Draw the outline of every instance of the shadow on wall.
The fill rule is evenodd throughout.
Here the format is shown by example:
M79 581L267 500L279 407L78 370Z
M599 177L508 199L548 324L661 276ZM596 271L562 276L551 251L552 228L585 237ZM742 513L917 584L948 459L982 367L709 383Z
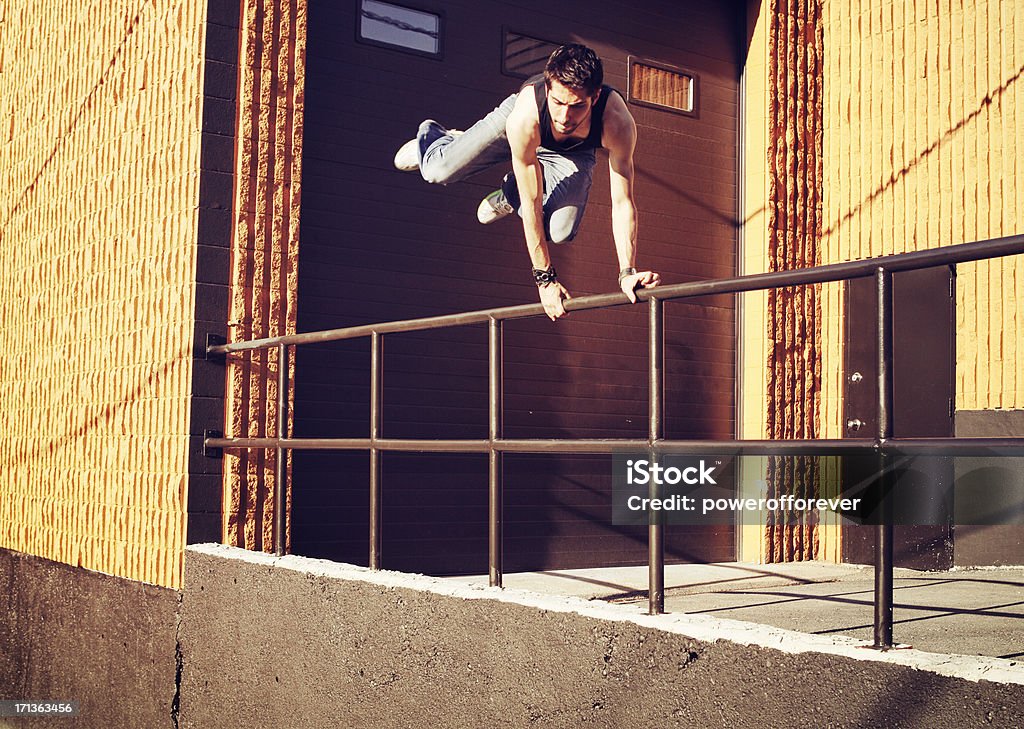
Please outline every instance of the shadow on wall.
M716 207L688 192L677 185L670 183L661 176L645 170L637 170L637 177L648 181L670 192L679 199L685 200L699 208L710 217L733 228L738 228L737 217L722 212L721 207ZM747 221L766 209L762 207L758 212L748 216Z
M822 233L823 237L828 237L851 220L865 207L890 190L930 156L937 152L957 134L978 118L991 105L1000 101L1002 97L1024 74L1024 65L995 89L984 97L978 107L927 147L913 160L900 170L893 172L888 180L858 204L843 215Z
M116 425L116 419L121 414L127 413L133 405L143 400L154 384L160 382L172 369L183 361L191 358L190 350L186 349L179 352L170 360L131 390L85 419L82 423L65 434L54 437L35 447L13 452L13 464L29 462L41 457L52 456L62 447L80 440L104 423Z
M8 213L6 218L0 226L0 243L4 240L7 228L15 214L25 202L55 157L58 151L82 117L86 110L92 106L96 94L105 84L114 68L116 63L141 20L143 10L151 6L146 3L130 22L125 33L97 81L83 99L76 112L63 131L57 137L53 148L47 156L29 185L20 194L17 201Z

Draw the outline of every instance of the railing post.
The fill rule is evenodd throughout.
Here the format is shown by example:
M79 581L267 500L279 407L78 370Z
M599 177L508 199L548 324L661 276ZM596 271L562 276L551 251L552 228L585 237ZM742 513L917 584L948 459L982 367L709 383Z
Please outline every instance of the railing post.
M663 308L662 301L653 295L649 300L649 438L652 460L658 456L653 446L664 437L663 410ZM653 511L649 525L649 614L656 615L664 612L664 537L661 511ZM650 487L652 498L660 498L659 487L652 478Z
M273 527L274 551L277 556L285 555L285 527L286 451L280 444L280 439L287 437L287 384L288 354L286 345L280 344L278 348L277 413L276 434L278 442L276 449L275 484Z
M502 454L495 446L495 441L502 437L502 379L502 320L491 318L488 323L489 375L489 438L491 446L489 452L489 511L488 520L489 542L489 584L493 587L501 587L503 579L502 532L503 489L502 472Z
M893 482L889 469L889 460L886 455L884 443L893 436L893 312L892 273L880 266L876 272L878 323L878 419L879 464L880 494L880 522L876 528L875 561L875 589L874 648L884 650L893 647L893 539L894 533L892 508Z
M382 546L381 523L382 509L380 481L381 477L381 454L375 443L381 437L382 423L383 359L383 345L382 336L377 332L372 332L371 337L370 425L369 474L369 567L372 571L381 569L381 558Z

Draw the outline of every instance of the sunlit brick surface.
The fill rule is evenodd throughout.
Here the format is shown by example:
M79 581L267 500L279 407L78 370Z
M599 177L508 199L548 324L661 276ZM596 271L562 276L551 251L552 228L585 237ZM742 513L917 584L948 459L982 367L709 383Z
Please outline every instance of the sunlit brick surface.
M0 2L0 361L0 546L99 571L173 587L180 585L184 536L199 157L204 3L200 0L9 0Z
M1024 43L1024 3L1001 0L971 2L890 1L882 2L824 2L825 58L825 187L824 242L825 262L857 259L1024 233ZM1024 309L1024 262L1019 258L959 266L957 288L957 409L1024 408ZM838 378L826 379L826 401L834 403L827 420L838 424ZM837 295L825 302L829 317L838 317L842 303ZM830 361L841 364L841 353L832 352Z
M1024 233L1024 45L1024 4L990 0L964 5L954 2L803 2L786 4L764 0L752 31L746 70L744 273L784 267L838 262ZM803 430L823 438L842 438L843 309L842 286L833 283L819 288L819 298L786 310L773 309L766 295L745 295L742 434L753 439L772 433L772 423L781 424L788 438ZM1020 258L959 266L957 289L957 409L1024 408L1024 309L1024 262ZM815 8L820 8L822 70L821 127L815 128L815 98L806 94L812 57L786 38L813 38ZM816 182L810 160L815 134L820 134L821 176ZM798 109L781 126L772 108L793 103ZM752 536L745 541L744 555L766 560L764 544L755 549ZM814 186L819 185L820 216L814 221ZM834 544L824 544L818 555L834 553ZM818 538L834 540L819 524Z

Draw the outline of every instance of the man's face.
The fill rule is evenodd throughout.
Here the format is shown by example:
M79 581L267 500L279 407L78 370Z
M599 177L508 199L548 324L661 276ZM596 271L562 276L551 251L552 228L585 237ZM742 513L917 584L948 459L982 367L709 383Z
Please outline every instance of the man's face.
M598 96L588 96L584 90L568 87L553 79L548 90L547 99L548 109L554 131L560 134L570 134L588 119Z

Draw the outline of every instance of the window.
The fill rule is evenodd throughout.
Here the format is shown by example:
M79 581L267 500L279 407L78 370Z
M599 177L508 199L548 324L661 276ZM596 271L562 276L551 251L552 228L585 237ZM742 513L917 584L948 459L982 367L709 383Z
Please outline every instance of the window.
M442 19L440 15L378 0L361 0L359 4L359 15L357 27L358 39L367 43L405 50L434 57L440 57L442 53Z
M535 38L511 31L505 31L503 46L502 73L519 78L527 78L542 73L547 60L551 53L558 48L561 44Z
M668 65L630 57L629 62L628 100L633 103L683 114L696 115L697 85L697 76L681 69Z

